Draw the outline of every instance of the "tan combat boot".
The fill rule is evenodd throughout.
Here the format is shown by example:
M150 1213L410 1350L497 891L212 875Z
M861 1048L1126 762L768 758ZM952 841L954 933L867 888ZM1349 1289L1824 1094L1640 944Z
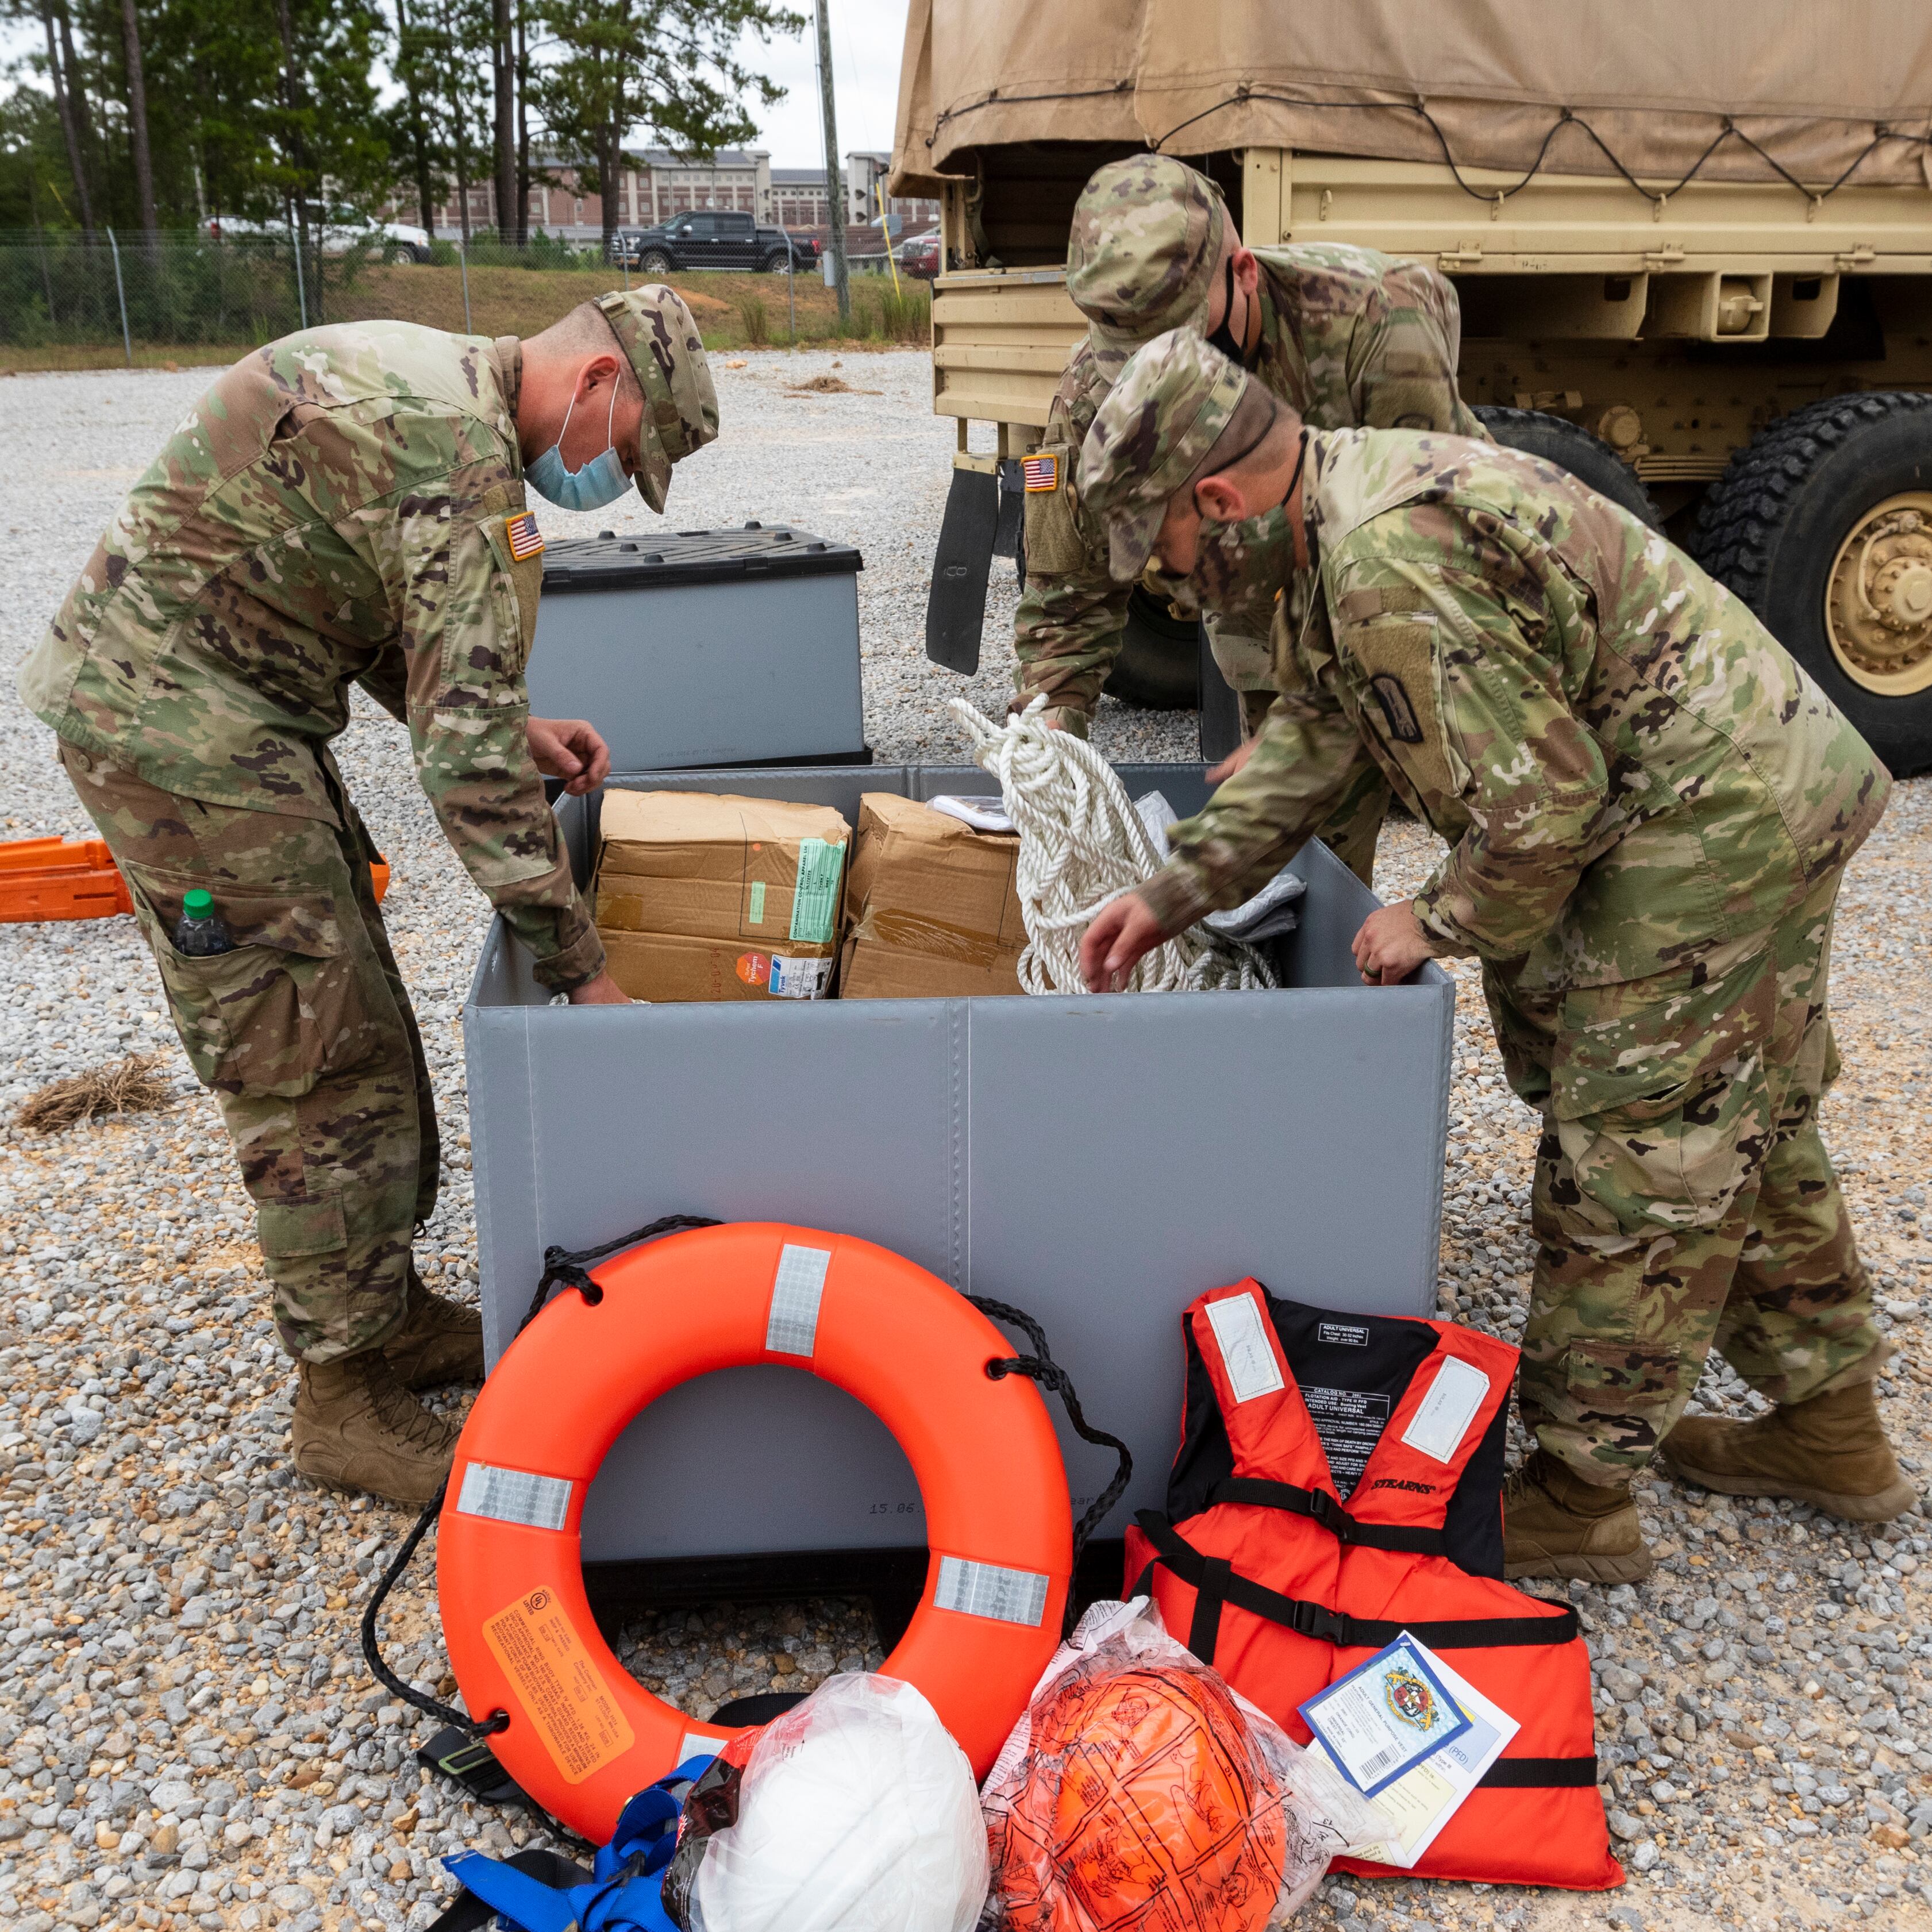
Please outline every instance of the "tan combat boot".
M427 1412L406 1390L380 1350L370 1350L319 1365L302 1362L291 1430L295 1466L301 1474L327 1489L368 1493L392 1502L419 1508L430 1502L450 1470L460 1423Z
M405 1312L403 1320L381 1345L381 1352L406 1389L417 1390L457 1382L481 1382L484 1375L482 1324L478 1312L434 1294L424 1285L412 1262L408 1268Z
M1538 1449L1509 1478L1504 1494L1504 1574L1508 1579L1550 1578L1608 1583L1634 1582L1650 1575L1654 1565L1628 1485L1598 1485L1584 1480L1558 1460Z
M1837 1516L1858 1522L1887 1522L1904 1513L1915 1499L1914 1487L1901 1474L1879 1420L1874 1384L1868 1380L1793 1403L1744 1423L1707 1416L1685 1417L1664 1437L1658 1452L1676 1475L1699 1487L1727 1495L1779 1496L1808 1503Z

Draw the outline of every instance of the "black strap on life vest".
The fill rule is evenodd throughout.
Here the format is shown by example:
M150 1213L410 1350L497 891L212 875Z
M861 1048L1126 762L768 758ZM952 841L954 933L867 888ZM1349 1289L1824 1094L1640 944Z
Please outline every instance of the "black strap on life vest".
M1598 1761L1594 1754L1571 1757L1498 1759L1478 1781L1478 1788L1496 1790L1594 1787L1598 1781Z
M1406 1630L1430 1648L1449 1650L1554 1645L1572 1641L1580 1628L1575 1610L1566 1606L1558 1615L1418 1622L1359 1618L1313 1601L1292 1598L1263 1586L1192 1546L1156 1511L1137 1511L1136 1523L1156 1550L1156 1561L1197 1592L1196 1614L1187 1647L1204 1662L1212 1664L1222 1605L1228 1603L1306 1636L1343 1648L1381 1648L1395 1641ZM1201 1607L1204 1591L1210 1606L1204 1616Z
M1207 1504L1234 1503L1279 1509L1311 1520L1347 1545L1403 1553L1442 1555L1446 1552L1444 1536L1440 1529L1361 1522L1348 1512L1331 1492L1263 1479L1233 1477L1215 1483L1208 1492Z

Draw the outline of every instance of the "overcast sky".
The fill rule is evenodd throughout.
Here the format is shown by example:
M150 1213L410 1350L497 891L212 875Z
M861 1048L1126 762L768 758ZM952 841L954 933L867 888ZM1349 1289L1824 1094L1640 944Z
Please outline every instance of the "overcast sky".
M908 0L826 0L830 11L838 143L842 153L863 149L890 150ZM770 148L774 164L790 166L814 166L823 158L823 142L815 67L816 36L810 26L797 40L765 46L748 40L745 51L746 63L787 87L788 97L774 109L759 113L762 131L756 145ZM810 19L810 0L791 0L791 4Z
M891 148L908 0L829 0L840 152ZM823 158L823 142L815 68L815 34L809 26L794 40L764 45L748 37L743 51L746 64L786 86L788 96L774 110L758 111L761 132L754 145L770 148L774 164L790 166L815 166ZM37 51L42 44L37 21L0 22L0 63ZM811 0L789 0L791 5L811 19Z

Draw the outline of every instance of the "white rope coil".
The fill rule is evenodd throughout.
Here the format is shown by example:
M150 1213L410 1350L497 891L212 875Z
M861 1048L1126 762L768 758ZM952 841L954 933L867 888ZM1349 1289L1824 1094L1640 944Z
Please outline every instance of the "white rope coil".
M955 698L949 706L969 736L975 760L998 779L1006 811L1020 838L1016 886L1029 941L1018 963L1020 983L1028 994L1075 994L1088 991L1078 960L1080 939L1100 907L1152 877L1163 862L1151 836L1112 767L1084 740L1045 725L1043 698L997 725L965 700ZM1137 992L1271 988L1279 982L1264 958L1252 948L1220 940L1198 926L1148 952L1130 974L1125 990Z

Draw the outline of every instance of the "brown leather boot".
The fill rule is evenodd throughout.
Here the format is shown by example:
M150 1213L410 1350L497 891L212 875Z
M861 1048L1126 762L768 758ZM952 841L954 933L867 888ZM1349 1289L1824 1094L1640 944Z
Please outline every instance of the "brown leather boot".
M1583 1480L1560 1461L1538 1449L1509 1478L1504 1493L1504 1574L1508 1579L1550 1578L1610 1583L1634 1582L1651 1574L1654 1561L1644 1540L1628 1484L1600 1485Z
M1664 1438L1658 1452L1675 1474L1698 1487L1726 1495L1779 1496L1808 1503L1840 1518L1860 1522L1888 1522L1903 1514L1914 1501L1915 1488L1901 1474L1879 1420L1874 1383L1867 1380L1784 1406L1745 1422L1702 1416L1684 1418Z
M380 1350L370 1350L323 1364L302 1363L291 1432L295 1466L302 1474L330 1490L369 1493L387 1501L418 1508L430 1502L450 1470L460 1423L425 1411L405 1388Z
M418 1390L454 1382L481 1382L484 1375L482 1325L479 1312L433 1294L423 1283L412 1262L408 1270L405 1312L403 1320L381 1345L381 1351L406 1389Z

